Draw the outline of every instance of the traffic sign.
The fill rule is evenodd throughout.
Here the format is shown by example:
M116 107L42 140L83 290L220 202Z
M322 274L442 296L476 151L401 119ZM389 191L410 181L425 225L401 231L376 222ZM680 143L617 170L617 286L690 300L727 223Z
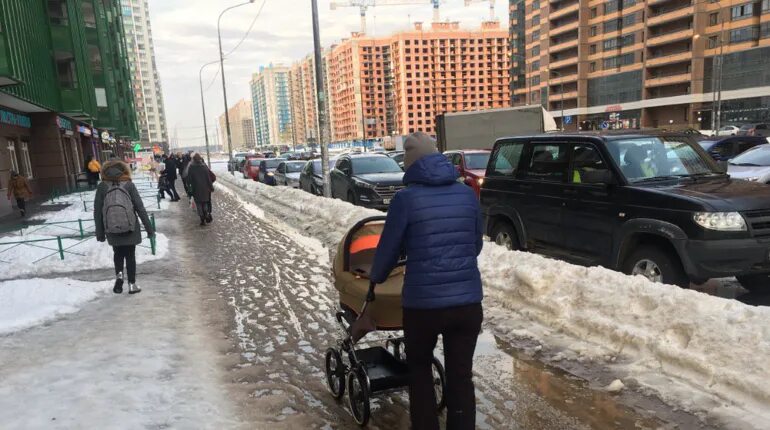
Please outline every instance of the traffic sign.
M609 128L609 122L607 121L603 121L601 125L601 128L606 130L607 129Z
M572 124L573 117L571 116L565 116L564 119L564 124Z
M140 152L142 148L141 144L137 143L136 143L133 148L133 151L136 152Z

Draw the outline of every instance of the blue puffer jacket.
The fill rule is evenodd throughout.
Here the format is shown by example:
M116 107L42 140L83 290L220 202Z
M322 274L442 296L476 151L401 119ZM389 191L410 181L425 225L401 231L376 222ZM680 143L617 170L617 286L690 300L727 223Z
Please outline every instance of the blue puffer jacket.
M402 307L412 309L431 309L452 307L480 303L483 297L477 258L482 248L482 221L478 201L472 189L456 181L458 175L455 169L442 154L431 154L420 159L409 168L404 177L406 188L395 195L389 209L386 222L370 274L371 280L377 283L384 282L396 264L403 249L407 257L406 274L402 298Z

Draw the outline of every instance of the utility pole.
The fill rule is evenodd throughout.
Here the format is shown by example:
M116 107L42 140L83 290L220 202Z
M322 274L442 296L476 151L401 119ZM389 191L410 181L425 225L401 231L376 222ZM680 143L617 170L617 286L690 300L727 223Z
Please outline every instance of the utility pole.
M322 55L321 47L317 0L311 0L312 14L312 21L314 45L314 56L316 83L318 123L317 127L318 133L318 140L321 150L321 162L324 182L323 185L323 193L326 198L331 196L329 168L329 160L327 144L324 142L322 129L324 129L326 120L325 115L326 96L324 90Z
M201 66L199 73L199 80L201 99L201 103L203 118L203 123L204 129L206 150L207 156L207 164L210 168L211 165L210 156L210 150L208 133L206 115L202 77L202 72L204 68L210 65L216 64L218 61L212 61Z

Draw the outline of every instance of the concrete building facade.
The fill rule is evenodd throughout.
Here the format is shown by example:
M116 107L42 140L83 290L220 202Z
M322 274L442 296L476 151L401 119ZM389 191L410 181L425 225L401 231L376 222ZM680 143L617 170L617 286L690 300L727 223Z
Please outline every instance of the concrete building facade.
M150 17L149 5L147 0L120 0L122 8L121 12L126 33L126 42L136 110L140 135L139 143L147 150L157 146L164 151L168 151L168 136L160 78L157 69Z
M719 125L769 121L770 79L764 71L770 55L770 1L712 0L568 0L554 1L526 0L522 2L512 0L510 4L512 48L512 100L514 104L542 104L558 118L565 116L565 129L579 129L653 127L711 129Z
M246 150L256 148L256 140L252 102L246 99L241 99L228 110L231 129L232 150ZM227 148L226 123L226 119L224 114L219 117L220 142L224 142L224 147Z
M254 126L257 147L276 146L288 146L292 144L293 127L291 114L292 108L290 89L290 69L284 65L272 65L265 67L261 67L259 72L253 75L251 82L251 88Z

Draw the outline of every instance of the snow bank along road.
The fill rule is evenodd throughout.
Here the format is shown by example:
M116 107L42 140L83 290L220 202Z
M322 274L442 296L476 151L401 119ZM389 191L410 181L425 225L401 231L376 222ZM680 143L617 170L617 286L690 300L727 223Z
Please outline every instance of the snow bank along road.
M526 253L510 253L488 242L479 258L487 296L486 305L489 322L495 333L531 346L547 361L580 364L603 369L619 378L612 387L656 395L668 402L692 412L719 428L766 428L770 420L770 360L770 309L752 307L740 303L670 286L655 284L639 277L635 278L601 268L584 268ZM269 187L222 173L219 177L243 199L256 205L255 212L268 214L300 229L332 249L350 226L359 219L381 213L352 206L342 201L319 198L297 190Z

